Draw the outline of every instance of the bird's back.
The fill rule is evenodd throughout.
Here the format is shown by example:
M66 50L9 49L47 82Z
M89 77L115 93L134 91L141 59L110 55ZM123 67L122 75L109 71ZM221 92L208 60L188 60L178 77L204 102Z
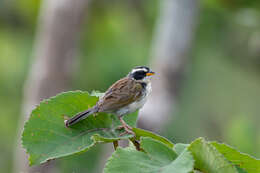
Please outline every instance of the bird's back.
M129 78L130 77L126 77L119 80L115 83L106 91L104 95L98 102L99 112L110 112L112 113L118 111L118 110L127 106L141 99L143 95L143 87L141 83Z

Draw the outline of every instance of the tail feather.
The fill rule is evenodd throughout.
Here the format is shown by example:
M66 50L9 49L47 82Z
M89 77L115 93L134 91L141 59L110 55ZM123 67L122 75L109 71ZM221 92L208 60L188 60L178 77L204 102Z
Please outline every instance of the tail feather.
M95 108L91 108L85 111L81 112L77 114L73 117L68 120L65 121L66 128L67 127L68 127L74 124L75 124L80 121L86 118L92 114L97 112L96 108L94 107Z

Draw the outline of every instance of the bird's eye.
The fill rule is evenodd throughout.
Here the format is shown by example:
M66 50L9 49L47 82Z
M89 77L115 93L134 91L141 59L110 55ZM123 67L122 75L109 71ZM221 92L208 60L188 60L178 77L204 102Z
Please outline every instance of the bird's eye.
M146 72L142 71L136 71L133 75L133 76L136 80L140 80L144 78L146 76Z
M141 75L145 75L147 73L144 71L139 71L139 73L137 74Z

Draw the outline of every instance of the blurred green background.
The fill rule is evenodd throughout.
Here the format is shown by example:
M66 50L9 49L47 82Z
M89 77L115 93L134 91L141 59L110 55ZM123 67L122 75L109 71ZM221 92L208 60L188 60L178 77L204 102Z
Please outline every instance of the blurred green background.
M179 96L178 112L174 112L174 117L162 133L165 137L169 138L174 142L191 142L195 137L203 136L210 140L216 140L227 143L242 151L259 158L260 154L260 29L260 1L254 0L202 0L200 4L200 12L189 64L189 69ZM79 67L74 74L72 90L80 89L89 91L95 89L103 91L116 80L124 76L134 66L138 65L149 64L150 49L154 28L158 14L159 0L141 1L142 10L137 11L129 1L110 1L100 0L92 1L82 31L80 39L80 48L78 56L80 60ZM35 37L37 20L41 2L36 0L1 0L0 5L0 110L0 164L1 172L12 172L15 142L23 95L23 86L28 74L28 70L32 63L32 50ZM102 149L100 146L86 153L58 160L58 165L63 172L95 172Z

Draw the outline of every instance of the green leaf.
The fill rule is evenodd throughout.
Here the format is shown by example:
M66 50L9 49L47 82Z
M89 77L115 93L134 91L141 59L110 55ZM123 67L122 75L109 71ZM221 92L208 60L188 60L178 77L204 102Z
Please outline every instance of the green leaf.
M176 158L177 156L177 154L173 151L174 150L161 142L153 139L154 138L146 137L142 137L141 140L141 147L151 158L158 159L157 161L158 163L161 162L161 164L165 163L170 162Z
M100 113L95 117L92 115L78 123L74 125L70 128L66 128L64 124L64 120L69 117L71 117L77 113L92 107L97 102L98 98L94 96L89 95L88 92L75 91L73 92L69 92L58 94L58 95L47 100L42 101L32 112L28 121L26 122L22 138L23 145L30 157L29 156L30 165L34 165L42 163L48 160L58 158L87 150L98 142L110 142L121 139L126 139L133 136L131 135L120 136L118 135L124 131L115 129L121 124L115 115ZM137 117L137 112L124 117L125 121L134 127L135 125Z
M174 149L175 151L178 155L184 151L189 145L190 144L177 143L179 144L175 144Z
M145 152L138 151L130 147L124 149L119 147L112 155L109 159L104 170L105 173L156 173L160 172L161 173L170 173L174 172L179 173L190 173L193 169L193 165L194 159L187 149L178 156L170 147L161 142L148 137L144 137L146 138L141 138L141 146Z
M135 132L137 140L140 140L141 137L149 137L159 141L163 143L169 147L172 148L174 147L174 144L170 141L164 137L161 136L157 134L153 133L152 132L137 128L133 128L134 133Z
M105 94L103 93L102 93L96 90L93 90L90 95L93 96L100 98L101 97Z
M212 145L216 147L217 150L227 158L227 160L228 160L240 168L244 169L247 173L255 173L260 172L260 160L253 157L247 154L241 153L233 148L229 146L226 144L220 144L216 142L211 142Z
M186 149L184 149L182 153L180 153L178 157L170 164L165 167L163 173L189 173L193 170L194 162L193 158L190 152Z
M188 148L188 149L192 154L195 160L195 168L201 171L201 172L218 173L238 173L238 172L234 165L233 165L212 145L208 142L206 142L203 138L199 138L192 142Z

